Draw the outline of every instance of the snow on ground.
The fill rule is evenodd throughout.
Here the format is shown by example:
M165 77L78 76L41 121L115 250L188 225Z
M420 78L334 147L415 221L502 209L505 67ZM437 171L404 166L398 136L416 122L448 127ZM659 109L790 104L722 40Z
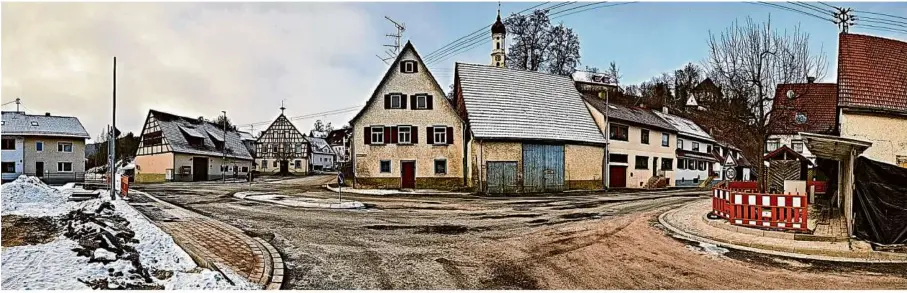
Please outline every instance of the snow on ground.
M67 233L63 233L49 243L9 247L3 247L0 268L3 289L89 289L100 286L112 289L125 287L134 288L195 289L261 289L257 285L241 281L233 284L220 273L198 267L186 252L176 245L171 237L146 219L143 215L123 201L110 201L106 191L102 192L99 198L81 202L68 202L67 197L72 187L50 188L36 178L23 176L13 182L2 185L2 214L35 217L53 217ZM114 235L106 237L95 237L91 235ZM119 244L110 244L110 237ZM142 268L144 272L138 272L136 268ZM125 244L121 239L130 239Z
M285 206L309 208L347 209L360 209L366 207L362 202L348 200L340 202L334 199L310 198L295 196L288 196L276 194L249 192L237 192L233 196L242 199L272 203Z

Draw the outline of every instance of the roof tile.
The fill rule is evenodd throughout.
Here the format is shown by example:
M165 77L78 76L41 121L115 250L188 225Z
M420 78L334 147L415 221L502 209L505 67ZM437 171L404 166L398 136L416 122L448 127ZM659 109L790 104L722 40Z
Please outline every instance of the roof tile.
M838 73L838 82L840 89L838 106L851 108L888 111L903 113L907 113L907 42L865 35L842 33L839 36Z

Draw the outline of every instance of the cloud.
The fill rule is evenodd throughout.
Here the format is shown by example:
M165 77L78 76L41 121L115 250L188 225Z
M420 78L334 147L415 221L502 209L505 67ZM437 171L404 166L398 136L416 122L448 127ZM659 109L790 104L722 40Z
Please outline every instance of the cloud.
M77 116L94 137L109 123L112 85L112 57L117 55L117 124L122 129L139 133L149 108L192 117L201 116L214 118L224 109L236 124L259 122L276 118L281 100L286 100L288 116L308 114L363 104L386 68L369 52L361 48L373 48L382 35L373 28L369 14L354 6L330 3L199 3L2 3L2 94L4 102L20 96L30 112ZM355 112L325 118L343 125ZM311 128L311 120L294 122L303 130Z

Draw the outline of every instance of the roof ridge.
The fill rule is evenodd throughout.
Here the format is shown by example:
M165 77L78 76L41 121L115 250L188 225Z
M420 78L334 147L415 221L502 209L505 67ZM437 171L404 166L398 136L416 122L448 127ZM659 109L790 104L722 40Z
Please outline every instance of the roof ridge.
M485 67L487 68L501 70L505 70L513 72L517 72L534 74L553 77L566 79L572 82L572 78L568 76L563 76L555 74L537 71L526 70L509 68L507 67L500 67L491 65L475 63L459 62L454 63L459 64L477 66Z

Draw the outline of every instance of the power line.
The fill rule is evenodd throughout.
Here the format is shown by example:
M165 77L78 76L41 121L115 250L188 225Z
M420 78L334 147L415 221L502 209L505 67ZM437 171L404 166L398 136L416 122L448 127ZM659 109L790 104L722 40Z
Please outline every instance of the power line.
M792 2L788 1L787 3L799 6L810 10L815 11L821 14L827 14L832 16L834 15L834 11L822 9L811 5L808 5L808 3L794 2Z
M338 109L321 112L301 115L288 118L288 120L294 120L314 118L321 116L340 114L357 110L362 108L362 106L354 106ZM263 121L261 122L250 123L244 124L240 124L236 125L245 127L250 126L257 126L271 123L274 121Z
M817 2L823 5L828 6L830 8L837 10L838 8L834 6L830 5L820 1L821 2Z
M875 12L866 11L858 10L854 10L854 12L866 13L871 14L877 15L890 17L897 18L905 20L907 20L907 17L898 16L887 14Z
M607 3L607 1L601 1L599 2L595 2L583 5L576 6L562 10L549 14L549 16L553 16L569 11L585 7L593 5L597 5L605 3Z
M859 20L864 20L872 22L878 22L899 26L903 26L907 25L907 22L903 22L894 20L890 20L860 15L861 16L858 16Z
M765 6L769 6L779 8L798 13L814 17L823 20L828 21L834 23L834 20L833 20L829 18L824 18L815 14L798 9L772 3L759 1L753 4L761 4ZM749 3L754 3L752 2L746 2Z
M894 28L887 27L883 27L869 24L857 24L854 26L859 27L866 27L878 29L907 34L907 30Z
M551 19L555 19L568 16L574 14L583 12L587 11L601 8L617 6L635 3L638 3L636 2L620 2L622 3L617 3L613 4L594 7L589 8L578 11L577 11L562 15L559 15Z

